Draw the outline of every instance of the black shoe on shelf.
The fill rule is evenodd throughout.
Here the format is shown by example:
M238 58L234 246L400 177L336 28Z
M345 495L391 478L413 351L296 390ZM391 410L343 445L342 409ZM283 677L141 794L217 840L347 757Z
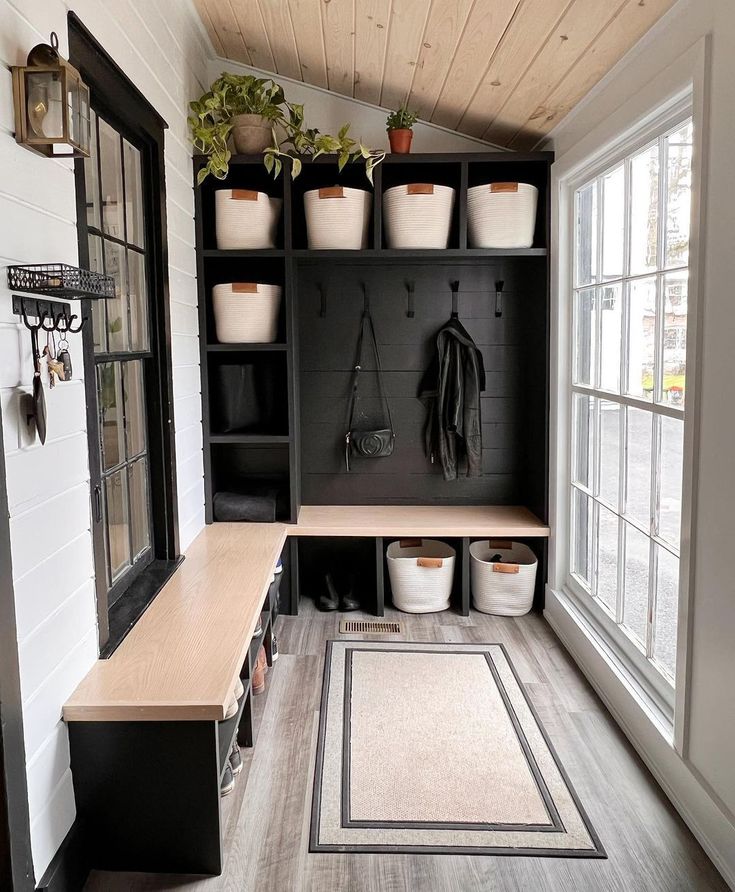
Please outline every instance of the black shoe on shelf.
M325 577L325 581L326 591L320 594L317 605L319 610L323 612L332 612L337 610L339 605L339 595L337 591L331 574L327 573Z
M234 776L230 764L228 763L225 768L220 787L220 793L223 797L231 793L234 788Z

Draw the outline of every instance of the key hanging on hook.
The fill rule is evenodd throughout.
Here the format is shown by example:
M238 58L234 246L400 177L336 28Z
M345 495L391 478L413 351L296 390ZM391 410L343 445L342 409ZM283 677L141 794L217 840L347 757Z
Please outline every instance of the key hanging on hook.
M495 317L502 317L502 299L504 287L504 280L497 280L495 283L496 294L495 309Z

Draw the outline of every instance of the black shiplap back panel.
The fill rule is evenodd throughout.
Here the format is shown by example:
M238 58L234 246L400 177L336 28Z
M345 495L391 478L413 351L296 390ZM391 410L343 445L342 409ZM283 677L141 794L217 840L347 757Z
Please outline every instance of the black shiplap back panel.
M544 477L545 441L530 413L546 395L545 351L539 349L546 327L546 258L475 259L444 264L382 260L351 262L347 259L335 261L301 260L297 272L300 357L302 500L306 504L534 504L539 500L533 491ZM450 282L460 281L459 318L483 353L488 385L482 399L483 445L483 477L444 481L439 467L431 464L424 454L423 435L426 413L417 397L420 381L433 356L436 332L450 316L452 305ZM350 383L363 304L363 285L368 291L397 438L393 456L381 459L355 459L350 474L345 469L344 450ZM360 427L385 426L378 394L377 379L371 358L362 377ZM502 317L495 318L495 281L505 282ZM414 318L407 318L408 282L414 285ZM322 290L327 314L321 317Z

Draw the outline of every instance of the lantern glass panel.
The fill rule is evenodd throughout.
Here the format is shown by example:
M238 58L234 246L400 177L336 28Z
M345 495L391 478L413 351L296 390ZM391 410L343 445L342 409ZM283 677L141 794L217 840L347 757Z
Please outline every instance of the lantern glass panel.
M59 71L26 71L26 116L29 140L33 142L64 138L64 103L62 79Z

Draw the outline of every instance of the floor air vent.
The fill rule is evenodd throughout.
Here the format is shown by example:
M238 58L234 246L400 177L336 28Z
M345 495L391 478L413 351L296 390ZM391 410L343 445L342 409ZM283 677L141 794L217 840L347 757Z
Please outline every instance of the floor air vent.
M341 620L339 629L339 633L383 634L389 633L394 634L401 632L401 627L399 622L360 621Z

